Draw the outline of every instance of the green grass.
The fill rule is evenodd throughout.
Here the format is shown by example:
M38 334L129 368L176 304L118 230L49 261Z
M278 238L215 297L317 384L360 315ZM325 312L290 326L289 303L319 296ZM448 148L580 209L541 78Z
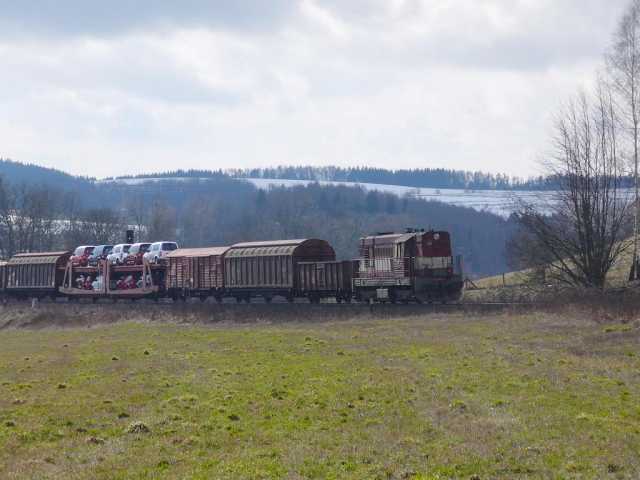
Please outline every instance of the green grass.
M518 316L432 316L401 319L281 325L223 326L214 327L127 323L88 329L0 330L0 478L116 479L145 478L283 478L352 479L525 478L637 478L640 474L640 337L638 324L598 324L582 319L533 314Z
M505 286L510 287L519 286L530 283L535 282L535 278L534 271L530 269L525 270L509 272L504 275L498 275L489 277L485 277L474 281L477 287L483 289L487 289L500 288ZM628 285L628 280L633 256L630 248L621 253L619 257L608 272L607 279L607 286L611 288L622 287Z

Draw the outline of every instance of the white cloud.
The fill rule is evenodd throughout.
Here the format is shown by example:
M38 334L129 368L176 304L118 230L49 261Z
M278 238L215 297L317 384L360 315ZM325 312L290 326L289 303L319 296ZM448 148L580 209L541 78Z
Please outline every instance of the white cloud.
M175 168L217 168L299 163L382 166L391 168L436 166L524 174L536 173L535 160L548 141L551 118L560 102L593 77L625 1L587 0L323 0L282 1L265 10L265 2L191 2L191 9L175 2L160 2L155 14L122 9L119 15L92 10L88 1L63 23L46 17L50 1L41 0L41 14L22 12L16 1L3 18L14 34L0 38L0 62L3 66L0 94L0 156L48 165L78 173L102 176Z

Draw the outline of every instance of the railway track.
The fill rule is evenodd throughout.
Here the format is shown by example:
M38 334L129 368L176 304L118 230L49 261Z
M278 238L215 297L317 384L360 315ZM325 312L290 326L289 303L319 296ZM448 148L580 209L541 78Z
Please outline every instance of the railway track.
M122 322L154 322L192 325L239 324L260 324L315 323L349 321L353 320L398 319L429 315L461 314L470 317L487 314L514 313L526 313L536 308L536 304L494 302L482 303L425 304L344 304L328 303L312 304L299 302L289 303L234 303L186 302L120 301L116 303L101 302L74 302L70 304L65 301L22 302L11 301L0 307L0 329L83 328Z
M26 306L32 308L49 305L61 305L78 307L87 306L96 306L121 308L129 308L134 305L140 309L163 309L168 308L178 310L186 308L193 308L212 311L219 310L297 310L312 309L317 311L326 310L355 310L436 311L441 310L446 311L482 309L521 308L533 308L541 304L532 302L478 302L422 303L365 303L361 302L343 303L332 302L312 303L304 299L297 299L293 302L275 300L267 302L259 298L254 298L248 303L238 303L233 299L225 299L220 304L213 299L201 301L196 298L189 299L185 301L162 298L156 300L150 299L99 299L95 301L88 299L70 300L66 298L27 299L23 300L7 299L1 304L5 306Z

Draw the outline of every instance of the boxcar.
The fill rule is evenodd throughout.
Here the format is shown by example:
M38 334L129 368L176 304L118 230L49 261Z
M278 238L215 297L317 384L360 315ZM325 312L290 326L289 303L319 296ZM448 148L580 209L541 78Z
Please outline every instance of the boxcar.
M299 239L293 240L241 243L233 245L224 256L224 274L226 291L238 301L243 299L247 301L253 296L261 296L268 302L275 296L281 296L287 298L290 302L295 297L300 295L300 278L297 272L299 262L328 261L335 261L335 252L327 241L316 239Z
M25 297L30 296L37 297L56 296L58 292L58 287L62 285L66 265L70 257L71 252L44 252L40 253L25 253L14 255L6 264L6 290L8 294Z
M352 295L352 278L354 267L354 261L334 261L330 262L299 262L298 265L300 295L307 296L312 303L317 303L321 298L334 297L337 302L346 301L351 301Z
M167 257L168 264L167 281L166 287L169 294L173 298L197 296L203 299L211 295L221 301L224 291L224 255L230 247L210 247L208 248L184 248L173 251Z

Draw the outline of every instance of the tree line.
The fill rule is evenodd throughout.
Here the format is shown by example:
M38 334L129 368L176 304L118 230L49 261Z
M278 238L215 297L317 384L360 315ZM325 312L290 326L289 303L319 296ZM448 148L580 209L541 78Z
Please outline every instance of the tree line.
M476 171L468 171L438 168L425 168L392 170L372 167L346 167L329 166L325 167L303 166L280 166L280 167L237 170L231 172L235 177L302 180L319 181L332 181L394 185L421 188L462 189L481 190L551 190L557 185L557 181L550 177L538 177L525 179L515 176Z

